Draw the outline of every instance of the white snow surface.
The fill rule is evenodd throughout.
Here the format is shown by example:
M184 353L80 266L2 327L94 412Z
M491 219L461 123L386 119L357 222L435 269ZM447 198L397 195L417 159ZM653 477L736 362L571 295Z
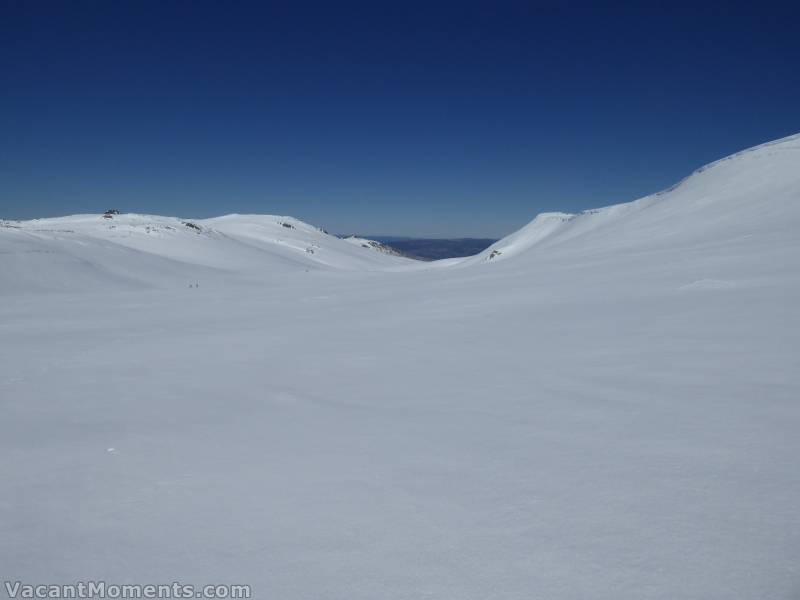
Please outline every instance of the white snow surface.
M402 253L391 247L378 241L360 237L355 235L350 235L341 239L349 243L365 249L376 251L394 256L402 256Z
M138 215L63 217L0 226L0 562L4 579L34 582L247 583L258 599L767 599L791 599L800 596L800 138L793 136L717 161L661 194L577 215L546 214L474 258L421 264L361 248L286 217L230 216L198 221L199 233L176 219Z
M389 256L372 248L357 247L294 218L265 215L230 215L202 220L135 214L121 214L106 218L102 215L79 215L19 222L0 221L0 279L3 283L0 294L36 291L86 291L178 287L201 282L264 282L282 274L321 269L366 270L408 264L409 260Z

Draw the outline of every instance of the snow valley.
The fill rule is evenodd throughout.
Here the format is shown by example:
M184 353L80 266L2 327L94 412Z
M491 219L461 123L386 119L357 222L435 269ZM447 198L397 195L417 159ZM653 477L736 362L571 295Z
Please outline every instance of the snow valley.
M800 434L800 134L752 148L702 168L668 190L631 202L576 214L547 213L473 257L422 263L398 256L365 239L342 240L291 217L234 215L202 220L131 214L83 215L0 224L0 407L2 411L0 525L0 564L22 581L214 581L248 584L257 598L664 598L793 598L800 589Z

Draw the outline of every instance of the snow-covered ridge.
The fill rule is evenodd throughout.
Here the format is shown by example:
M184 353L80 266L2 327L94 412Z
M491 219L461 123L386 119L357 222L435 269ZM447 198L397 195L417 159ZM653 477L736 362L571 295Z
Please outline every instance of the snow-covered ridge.
M700 167L688 176L682 179L665 190L657 193L658 196L673 191L693 176L700 174L709 170L728 161L744 158L753 153L759 154L762 156L770 156L769 150L774 146L778 146L777 150L785 150L796 151L800 150L800 132L786 137L771 141L748 148L719 159Z
M398 266L411 261L379 251L370 246L355 245L328 234L323 230L288 216L234 214L208 219L193 219L141 214L111 214L90 214L23 221L0 221L0 276L3 282L2 292L44 291L158 287L171 287L223 277L263 278L283 273L317 269L370 270Z
M342 238L346 242L368 249L372 249L376 251L394 256L403 256L402 253L389 246L378 241L360 237L355 235L352 235Z
M263 280L284 273L323 269L346 270L445 269L490 263L516 264L523 268L528 261L555 260L576 263L602 256L623 257L645 253L661 253L660 261L685 249L728 244L751 237L774 244L794 237L800 228L800 133L751 148L706 165L670 188L635 201L577 213L545 213L474 257L423 264L407 260L380 243L356 237L341 239L289 216L231 214L206 220L135 214L94 214L22 221L0 221L0 293L34 291L166 287L225 277Z
M677 249L685 246L728 241L745 236L791 236L800 226L800 133L739 152L701 167L670 188L631 202L583 211L579 214L543 213L523 228L500 240L480 254L460 262L461 266L485 262L499 262L529 252L532 259L557 252L562 255L593 255L610 252L636 252Z

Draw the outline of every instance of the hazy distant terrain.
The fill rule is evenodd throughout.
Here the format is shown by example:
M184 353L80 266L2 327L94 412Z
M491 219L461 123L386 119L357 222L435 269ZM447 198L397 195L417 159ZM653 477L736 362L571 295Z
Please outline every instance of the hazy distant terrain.
M429 238L412 238L373 236L365 236L394 248L406 256L422 260L435 260L476 255L497 241L496 239L470 238L443 239Z

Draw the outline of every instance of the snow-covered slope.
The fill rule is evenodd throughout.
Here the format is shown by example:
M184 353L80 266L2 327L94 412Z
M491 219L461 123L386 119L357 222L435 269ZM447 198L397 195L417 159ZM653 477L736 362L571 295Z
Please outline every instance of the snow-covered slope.
M347 242L365 249L371 249L386 254L394 256L403 256L403 254L392 248L378 241L359 237L354 235L343 238Z
M111 583L249 584L254 598L370 600L429 599L793 600L800 589L800 352L800 137L795 136L717 162L660 195L575 216L544 215L479 258L415 264L332 238L286 218L233 216L197 222L199 231L172 219L126 215L105 221L96 216L13 224L0 231L1 292L0 323L0 558L4 579L35 583L101 580ZM60 271L69 293L33 293L52 289ZM192 277L202 286L170 285Z
M230 215L200 221L149 215L125 214L108 217L101 215L81 215L21 222L0 221L0 293L22 293L30 291L77 291L186 286L193 283L238 280L260 281L278 275L315 269L366 270L423 268L381 244L356 237L340 239L294 218L263 215ZM800 214L796 209L800 179L800 136L796 135L741 152L704 167L670 189L636 201L573 214L547 212L475 257L432 264L424 268L478 265L485 262L502 263L512 258L524 261L577 261L615 255L621 260L639 253L663 253L676 256L678 251L722 246L745 241L779 243L800 229Z
M788 236L793 238L800 227L800 211L796 208L800 198L800 135L795 135L741 152L703 167L672 188L636 201L583 212L579 214L553 213L542 214L521 230L499 241L476 257L467 259L464 264L489 261L497 263L522 254L533 260L556 254L573 259L617 253L622 257L631 253L662 251L674 254L685 249L734 244L750 236L768 239L777 244Z
M263 215L232 215L202 220L192 220L150 215L123 214L119 215L79 215L20 222L0 221L0 293L21 293L29 291L76 291L185 286L196 283L236 279L262 280L271 276L321 268L353 270L373 269L402 264L407 261L367 248L358 248L294 218Z

